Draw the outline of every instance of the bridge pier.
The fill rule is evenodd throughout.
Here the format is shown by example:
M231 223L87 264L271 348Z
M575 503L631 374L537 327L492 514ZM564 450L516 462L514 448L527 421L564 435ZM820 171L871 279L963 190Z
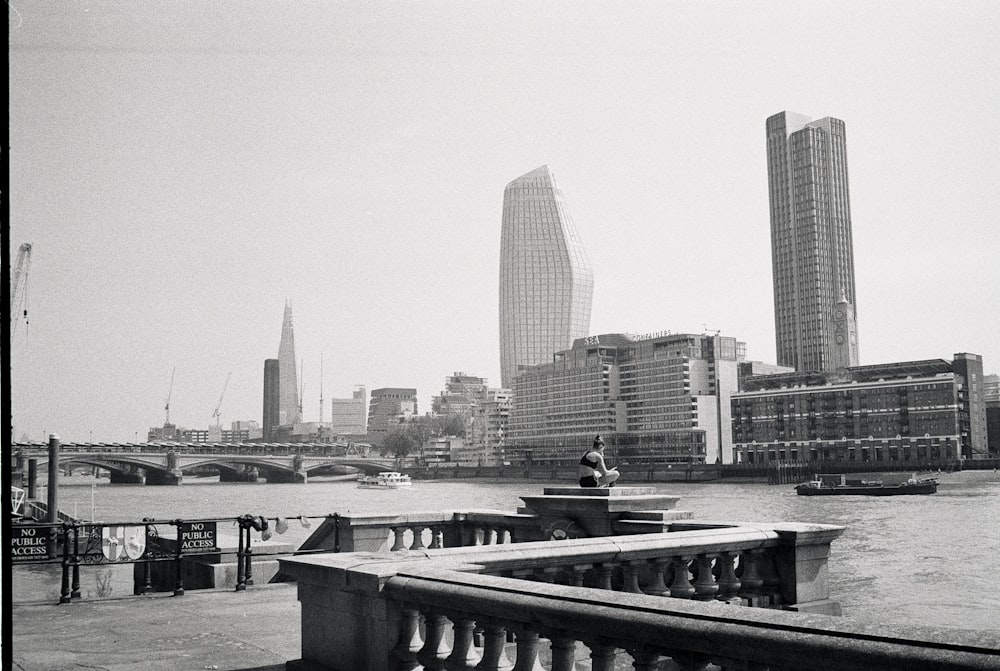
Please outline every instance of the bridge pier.
M150 470L146 472L145 481L145 485L180 485L183 479L183 473L179 470L164 471L154 470Z
M308 479L305 471L282 471L275 470L264 473L267 483L280 483L284 484L293 483L306 483Z
M128 472L116 470L110 470L110 484L145 484L145 477L140 471L130 471Z

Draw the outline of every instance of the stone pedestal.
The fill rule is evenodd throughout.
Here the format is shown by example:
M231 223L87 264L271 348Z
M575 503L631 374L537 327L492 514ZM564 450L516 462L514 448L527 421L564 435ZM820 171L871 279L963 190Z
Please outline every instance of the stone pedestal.
M553 487L544 489L541 496L522 496L525 506L517 510L522 514L529 513L539 516L542 528L549 530L549 537L594 537L667 531L672 520L690 519L692 512L673 510L681 497L659 493L655 487L620 487L602 488Z

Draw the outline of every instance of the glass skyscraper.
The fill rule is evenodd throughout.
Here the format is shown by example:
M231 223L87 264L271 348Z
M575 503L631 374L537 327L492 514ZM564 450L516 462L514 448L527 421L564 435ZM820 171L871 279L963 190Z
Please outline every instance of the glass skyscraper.
M501 243L499 315L502 387L511 388L519 367L549 362L555 353L570 347L575 339L586 336L589 330L593 288L593 276L590 264L576 231L566 203L548 166L542 166L510 182L504 190Z
M294 340L294 334L291 305L286 301L284 309L283 321L278 355L279 367L279 424L285 426L294 424L300 421L300 416Z
M858 365L855 282L844 121L830 117L814 120L799 114L782 112L767 119L766 126L771 225L772 261L777 363L803 371L828 371Z

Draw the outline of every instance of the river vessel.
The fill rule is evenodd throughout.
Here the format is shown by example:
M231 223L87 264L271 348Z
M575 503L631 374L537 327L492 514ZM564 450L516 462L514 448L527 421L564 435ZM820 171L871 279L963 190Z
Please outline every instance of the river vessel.
M381 472L376 475L359 475L357 482L360 489L395 489L412 486L412 484L410 476L397 472Z
M919 479L914 475L905 481L893 484L887 484L880 480L847 480L843 474L833 475L815 475L812 481L796 485L796 494L806 496L839 495L889 496L898 495L923 495L936 493L938 484L934 478Z

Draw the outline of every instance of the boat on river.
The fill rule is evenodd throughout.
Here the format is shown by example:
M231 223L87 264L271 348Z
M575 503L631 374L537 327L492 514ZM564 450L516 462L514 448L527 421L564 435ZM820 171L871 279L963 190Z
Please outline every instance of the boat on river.
M395 489L408 487L412 485L411 476L396 472L381 472L376 475L359 475L357 482L360 489Z
M843 474L837 475L816 475L812 481L800 484L795 487L797 495L810 496L838 495L890 496L899 495L923 495L936 493L938 484L936 479L931 478L919 479L914 475L905 481L893 484L887 484L880 480L847 480Z

